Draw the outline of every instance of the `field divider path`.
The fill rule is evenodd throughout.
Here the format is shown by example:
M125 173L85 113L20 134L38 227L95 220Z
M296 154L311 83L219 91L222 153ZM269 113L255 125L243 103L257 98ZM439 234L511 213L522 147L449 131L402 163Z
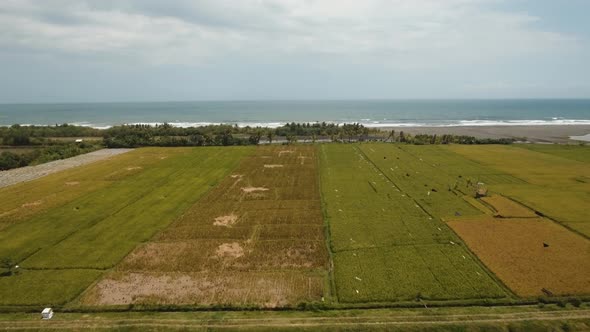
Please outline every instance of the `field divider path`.
M328 272L330 297L335 301L339 303L339 299L334 274L334 253L331 242L332 238L331 229L327 210L324 190L322 185L323 181L322 168L323 170L322 161L327 159L325 149L325 145L320 145L321 157L316 158L316 166L318 170L318 176L320 184L320 193L321 207L324 224L325 244L329 259Z
M500 323L505 324L530 321L544 322L559 321L586 321L590 319L590 310L557 310L555 311L505 313L441 314L433 314L401 315L394 312L390 314L385 313L381 316L373 315L361 315L346 317L335 316L319 317L300 316L296 317L235 318L229 317L213 318L208 315L202 318L197 315L194 319L182 318L127 318L105 317L74 319L69 318L61 319L57 317L50 321L14 320L0 320L0 328L7 330L39 329L58 330L141 328L181 329L200 328L214 329L283 328L303 328L340 327L344 328L395 327L412 327L419 326L430 327L468 324L473 325L478 325Z

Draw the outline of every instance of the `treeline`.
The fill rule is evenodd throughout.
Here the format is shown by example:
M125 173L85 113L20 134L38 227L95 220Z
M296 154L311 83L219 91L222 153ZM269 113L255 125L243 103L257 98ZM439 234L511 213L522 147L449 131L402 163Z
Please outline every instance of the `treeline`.
M180 128L168 124L154 125L126 125L116 126L106 129L99 129L65 124L52 126L26 126L14 125L10 127L0 127L1 145L21 146L56 144L51 138L70 137L103 137L106 147L174 146L217 146L258 144L261 140L272 142L278 138L291 142L303 139L313 141L319 138L325 139L354 141L367 139L370 133L377 135L382 134L379 130L367 128L359 124L347 124L341 125L330 123L297 123L293 122L277 128L249 127L239 127L235 125L213 125L198 127Z
M104 142L105 146L112 148L149 146L216 146L245 145L249 144L248 139L241 136L236 137L236 134L240 134L242 130L234 126L224 125L214 125L202 127L196 127L184 128L174 127L168 124L154 126L146 125L130 125L116 126L108 129L103 132Z
M358 123L341 125L330 123L298 123L292 122L277 128L247 127L239 127L235 125L213 125L198 127L180 128L168 124L154 125L126 125L116 126L106 129L99 129L65 124L52 126L24 126L14 125L10 127L0 127L1 145L20 146L40 145L44 146L63 143L51 138L72 137L102 137L105 146L111 148L153 146L212 146L253 145L258 144L262 141L270 143L280 140L287 143L291 143L303 140L314 142L318 140L347 142L364 141L386 141L420 145L425 144L510 144L516 139L507 138L493 139L451 134L440 135L419 134L415 135L405 134L402 130L398 133L394 130L388 133L377 129L365 127Z
M437 144L510 144L514 143L517 139L509 138L478 138L473 136L446 134L442 135L418 134L414 135L406 134L401 130L398 134L393 129L385 141L395 142L418 145Z
M46 142L46 138L56 137L100 137L104 135L103 130L87 127L70 125L66 124L51 126L22 126L17 124L9 127L0 127L0 136L3 145L21 146L34 145L41 145Z
M242 145L258 145L262 140L271 143L281 136L288 144L303 139L315 141L319 138L329 138L333 140L344 139L355 141L367 139L371 130L359 124L346 124L342 125L322 123L291 123L277 128L247 127L242 127L226 125L213 125L201 127L181 128L165 124L153 126L145 125L127 125L113 127L104 131L104 144L108 147L116 148L123 147L158 146L219 146Z
M30 151L18 153L7 151L0 153L0 170L7 170L31 165L35 165L45 163L51 161L68 158L93 151L102 148L102 146L98 144L81 143L81 144L68 143L66 144L55 145L43 147L35 147Z

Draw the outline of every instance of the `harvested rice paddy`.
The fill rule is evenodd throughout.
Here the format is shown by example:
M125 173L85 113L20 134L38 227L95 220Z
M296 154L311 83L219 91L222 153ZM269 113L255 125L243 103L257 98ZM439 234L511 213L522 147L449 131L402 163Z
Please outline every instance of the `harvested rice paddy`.
M557 224L542 218L510 219L502 219L486 217L467 220L463 219L449 222L449 224L486 265L511 289L519 296L567 295L590 294L590 241L578 235Z

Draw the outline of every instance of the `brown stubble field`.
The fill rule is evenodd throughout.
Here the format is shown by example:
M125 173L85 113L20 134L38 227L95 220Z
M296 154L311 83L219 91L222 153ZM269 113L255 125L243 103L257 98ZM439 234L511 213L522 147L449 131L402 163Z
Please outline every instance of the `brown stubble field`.
M586 239L551 221L543 218L511 218L474 217L448 221L449 226L467 243L469 247L489 269L495 273L503 282L519 296L570 295L582 295L590 293L590 242Z
M254 305L266 307L293 306L301 302L320 301L324 295L327 282L328 255L324 237L324 228L319 189L316 148L312 146L275 147L259 147L253 156L246 157L235 171L187 211L174 223L151 241L137 248L122 263L84 295L82 302L89 305L122 305L136 303L148 304L233 305Z

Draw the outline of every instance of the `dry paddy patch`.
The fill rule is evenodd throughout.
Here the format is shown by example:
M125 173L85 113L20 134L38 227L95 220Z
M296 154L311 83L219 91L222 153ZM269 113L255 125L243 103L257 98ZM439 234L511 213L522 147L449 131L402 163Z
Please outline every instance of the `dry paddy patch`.
M156 303L172 305L210 305L231 303L235 305L257 304L262 307L269 308L285 306L297 301L317 299L323 295L323 279L318 277L302 275L298 273L282 272L271 273L265 272L256 273L242 272L220 275L216 273L200 272L196 273L113 273L104 279L83 297L82 302L86 304L97 305L112 305L151 304Z
M238 219L238 216L234 214L229 214L231 215L222 216L215 218L213 225L217 226L221 226L230 227L236 223Z
M262 192L270 190L268 189L270 188L260 187L244 187L240 189L245 193Z
M217 247L215 254L216 257L221 258L238 258L244 256L244 249L240 243L236 242L232 242L230 243L223 243Z
M282 168L285 166L281 164L266 164L265 163L264 168Z
M303 301L321 301L327 276L328 256L325 243L317 167L317 163L311 162L302 163L300 156L312 161L317 156L315 147L303 146L285 150L275 146L257 147L255 155L245 158L237 169L153 240L137 248L116 267L116 271L101 281L85 295L84 302L91 305L144 303L155 304L184 304L207 305L221 304L238 306L247 304L268 307L294 306Z
M494 273L511 289L517 294L523 296L590 294L590 241L549 220L538 218L504 219L488 217L475 217L471 219L452 220L448 223L459 235L490 270Z

